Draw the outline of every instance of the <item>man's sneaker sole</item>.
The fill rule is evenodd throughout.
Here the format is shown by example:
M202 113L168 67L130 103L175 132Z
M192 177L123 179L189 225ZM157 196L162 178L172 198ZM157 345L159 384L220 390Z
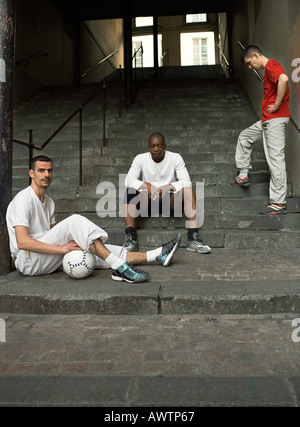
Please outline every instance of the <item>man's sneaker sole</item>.
M282 207L277 205L269 205L262 213L261 211L261 215L271 216L278 215L283 215L287 214L287 210L286 206Z
M236 183L235 181L234 185L239 186L242 188L247 188L251 185L250 181L248 177L244 179L241 179L238 175L236 178Z
M203 246L205 247L201 248L197 248L199 249L193 248L195 249L188 247L186 249L187 251L200 253L201 254L210 254L212 251L212 249L208 247Z
M149 278L149 274L146 278L135 280L131 280L123 276L124 277L116 276L112 273L112 276L111 276L114 281L116 281L120 282L124 281L131 284L134 283L141 283L148 279Z
M139 270L134 267L132 267L132 265L126 262L118 269L113 271L111 276L114 281L116 281L120 282L124 281L128 283L139 283L143 282L149 278L149 274L145 271ZM131 276L131 275L135 276L134 278L129 276Z

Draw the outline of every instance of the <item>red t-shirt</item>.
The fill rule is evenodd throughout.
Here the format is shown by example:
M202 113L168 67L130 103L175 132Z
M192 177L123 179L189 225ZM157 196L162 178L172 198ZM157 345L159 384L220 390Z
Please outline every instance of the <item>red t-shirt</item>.
M267 107L275 104L277 95L278 81L281 74L286 74L281 64L276 61L272 59L268 61L266 66L263 80L264 88L264 94L262 104L262 108L263 116L262 120L263 122L274 118L291 117L289 106L289 86L287 89L284 97L281 104L280 108L274 113L268 115Z

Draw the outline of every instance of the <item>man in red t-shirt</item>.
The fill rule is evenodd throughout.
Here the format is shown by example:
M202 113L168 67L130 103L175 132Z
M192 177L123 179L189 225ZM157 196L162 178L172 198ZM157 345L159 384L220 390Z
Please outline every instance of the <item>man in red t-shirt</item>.
M287 180L285 157L285 130L286 126L289 122L291 115L289 107L289 93L288 78L282 66L275 60L266 58L258 46L249 46L245 49L242 60L250 69L259 70L264 69L264 75L263 81L264 89L264 94L262 104L262 120L242 132L239 136L236 151L236 162L239 174L236 178L237 184L244 188L249 187L250 183L248 174L251 169L251 157L253 144L262 139L263 139L265 155L267 160L271 175L270 186L270 205L266 207L263 213L269 215L286 214L287 210L286 206Z

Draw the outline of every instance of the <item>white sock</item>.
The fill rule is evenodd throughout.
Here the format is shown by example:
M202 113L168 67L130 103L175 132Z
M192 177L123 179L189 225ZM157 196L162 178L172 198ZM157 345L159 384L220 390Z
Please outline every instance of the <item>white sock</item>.
M240 169L239 177L242 179L244 179L248 177L249 170L247 169L242 169L241 171Z
M105 260L106 262L111 268L115 270L119 268L120 266L124 264L125 261L121 258L116 255L111 253Z
M146 254L147 258L147 262L151 262L156 260L156 257L160 255L162 251L162 247L160 247L156 249L151 251L147 251Z

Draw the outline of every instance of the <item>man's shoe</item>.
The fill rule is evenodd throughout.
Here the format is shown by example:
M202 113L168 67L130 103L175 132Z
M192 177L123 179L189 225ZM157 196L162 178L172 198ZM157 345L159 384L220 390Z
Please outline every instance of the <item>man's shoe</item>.
M243 188L248 188L250 186L250 182L249 177L246 177L242 179L242 178L239 177L241 176L237 176L236 179L236 185L238 185Z
M171 241L167 243L162 245L162 252L157 258L156 256L156 261L157 261L165 267L169 266L172 260L174 255L178 248L182 237L181 233L178 233Z
M207 254L211 253L211 248L203 243L200 237L199 233L193 233L193 239L188 241L186 249L189 251L193 252L197 252L203 254Z
M146 272L138 269L132 266L132 264L130 263L125 262L122 266L117 269L112 271L112 279L116 281L125 281L129 283L139 283L144 281L148 279L150 275Z
M265 208L265 210L260 214L265 215L270 215L268 216L274 215L287 214L287 208L285 204L282 205L276 204L273 203Z
M123 246L128 252L136 252L138 248L138 242L135 240L134 240L132 235L130 234L126 234L125 241L125 242Z

